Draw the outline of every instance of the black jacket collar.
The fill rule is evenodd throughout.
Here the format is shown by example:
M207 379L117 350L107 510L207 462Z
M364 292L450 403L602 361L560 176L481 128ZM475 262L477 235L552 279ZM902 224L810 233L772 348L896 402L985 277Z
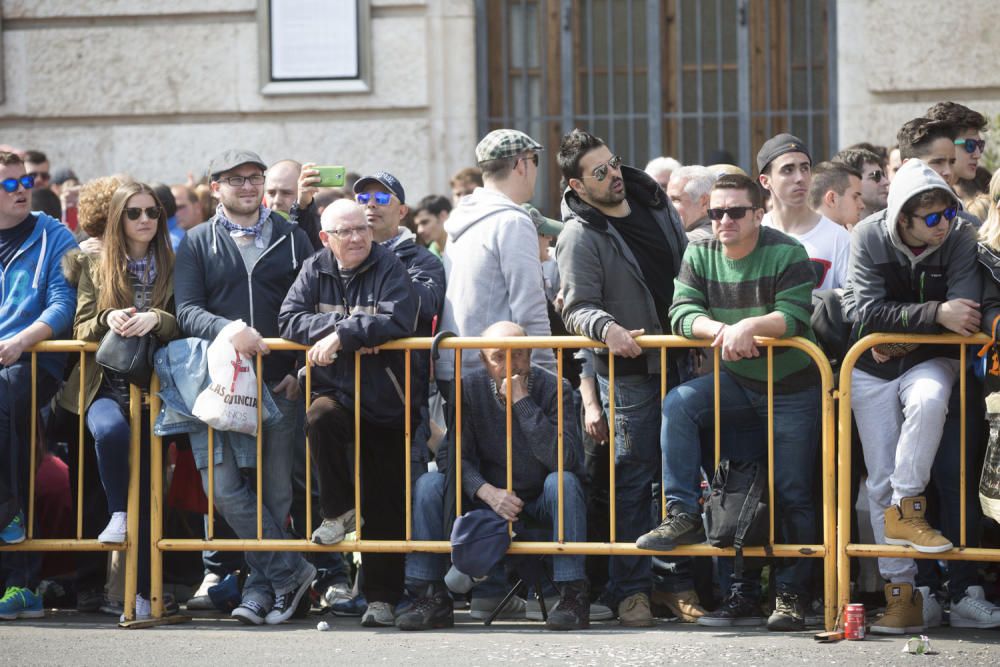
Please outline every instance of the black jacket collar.
M656 181L646 173L633 167L623 165L621 169L625 186L626 195L638 203L652 209L664 209L667 205L666 194ZM565 201L570 210L585 224L592 225L603 230L607 228L607 217L600 211L584 201L579 196L573 189L567 188L565 192Z

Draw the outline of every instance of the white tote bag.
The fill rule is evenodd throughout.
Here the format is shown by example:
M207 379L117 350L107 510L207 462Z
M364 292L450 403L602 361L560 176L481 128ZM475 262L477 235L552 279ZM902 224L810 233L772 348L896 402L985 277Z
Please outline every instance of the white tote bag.
M208 387L199 394L193 407L193 415L216 430L237 432L252 435L257 434L257 389L253 358L244 356L238 353L231 342L231 338L247 326L241 319L227 325L210 345L207 352L210 381Z

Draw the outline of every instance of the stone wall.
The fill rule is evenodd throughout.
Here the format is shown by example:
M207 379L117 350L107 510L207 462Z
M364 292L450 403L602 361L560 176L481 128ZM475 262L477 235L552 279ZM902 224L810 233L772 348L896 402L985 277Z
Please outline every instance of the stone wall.
M959 102L994 119L1000 112L1000 40L996 37L1000 22L1000 3L995 0L965 0L959 4L926 0L839 0L837 4L838 60L838 98L840 147L864 140L892 146L899 127L908 120L921 115L934 103L944 100Z
M45 150L54 167L71 165L83 179L123 170L140 179L176 182L205 170L209 156L227 147L242 146L258 151L267 163L288 157L344 166L359 172L387 168L400 178L413 200L431 191L447 193L449 174L474 162L475 130L474 9L472 0L371 0L372 89L369 93L261 95L256 0L5 0L1 0L4 93L0 111L0 143Z

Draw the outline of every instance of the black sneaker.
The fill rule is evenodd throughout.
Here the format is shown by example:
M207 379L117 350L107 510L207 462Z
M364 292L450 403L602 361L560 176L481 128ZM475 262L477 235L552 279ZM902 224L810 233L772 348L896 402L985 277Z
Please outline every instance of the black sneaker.
M734 587L724 599L716 611L708 613L696 620L699 625L714 627L752 626L763 625L765 620L761 612L758 600L745 595Z
M231 612L231 616L238 619L241 622L248 625L259 625L263 624L268 611L258 602L254 600L245 600Z
M684 545L704 543L706 539L703 522L700 514L682 513L677 513L668 516L658 527L640 537L636 542L637 548L659 551L669 551L679 545Z
M414 601L407 610L396 618L395 624L400 630L409 631L418 631L439 628L449 628L454 626L454 612L453 603L445 588L442 584L429 583L422 593L416 597Z
M587 629L590 625L590 607L588 585L587 580L580 580L563 583L560 599L548 614L546 629L560 631Z
M300 601L309 589L316 576L316 568L311 564L307 563L309 567L304 576L298 583L296 587L284 593L276 595L274 604L271 610L266 616L266 623L270 625L277 625L290 619L295 612Z
M805 606L797 594L785 592L779 592L776 597L775 608L767 621L767 629L773 631L797 631L805 629Z

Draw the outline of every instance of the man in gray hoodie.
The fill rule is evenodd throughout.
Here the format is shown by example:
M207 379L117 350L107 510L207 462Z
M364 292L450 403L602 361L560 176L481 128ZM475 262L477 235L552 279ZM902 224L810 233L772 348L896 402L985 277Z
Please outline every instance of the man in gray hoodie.
M550 330L536 228L523 205L533 196L538 168L538 154L543 147L525 133L511 129L500 129L490 133L476 147L476 157L483 174L484 185L462 198L445 223L452 266L446 291L441 330L454 332L461 336L475 336L497 321L512 321L521 326L528 336L548 336ZM454 354L447 352L435 363L435 372L445 398L451 394L450 382L455 378ZM483 367L477 350L471 349L462 353L462 376ZM554 355L549 348L534 352L534 363L555 373Z

